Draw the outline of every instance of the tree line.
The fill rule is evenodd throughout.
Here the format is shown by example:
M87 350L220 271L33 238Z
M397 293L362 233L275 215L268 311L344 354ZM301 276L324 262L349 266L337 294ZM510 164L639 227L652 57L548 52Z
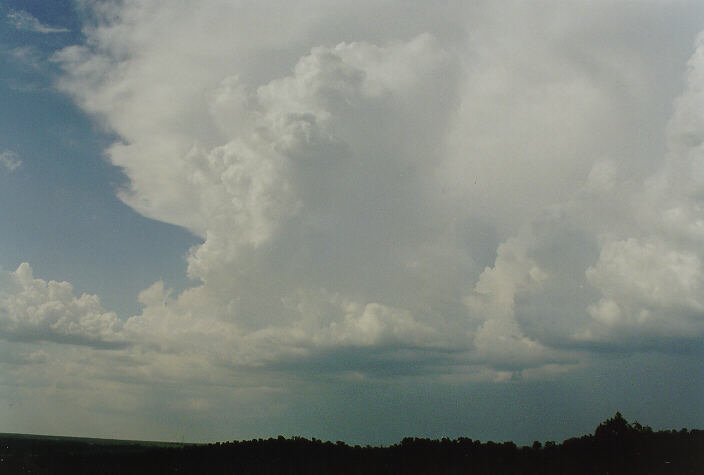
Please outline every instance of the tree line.
M283 437L202 444L182 444L159 446L137 443L97 444L88 440L73 439L69 440L0 436L0 473L52 474L56 473L153 474L157 473L262 474L559 474L704 474L704 430L653 430L636 422L628 423L619 412L613 417L599 424L594 433L568 439L560 443L551 441L518 447L514 442L483 442L466 437L435 439L408 437L396 444L384 447L364 446L299 437Z

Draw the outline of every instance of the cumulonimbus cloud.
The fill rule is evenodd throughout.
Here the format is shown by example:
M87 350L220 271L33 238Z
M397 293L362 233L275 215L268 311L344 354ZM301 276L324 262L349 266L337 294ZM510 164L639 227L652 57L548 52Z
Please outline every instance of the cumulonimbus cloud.
M327 6L311 17L292 10L290 28L279 32L276 17L257 16L258 28L271 34L254 34L238 6L203 1L198 11L157 2L95 3L96 27L86 30L88 42L59 51L53 58L65 71L58 87L121 139L106 151L111 162L123 170L129 181L119 198L142 215L186 228L203 240L188 253L188 272L195 286L175 296L159 283L142 293L143 312L122 324L100 310L90 313L133 345L176 354L198 354L217 364L260 366L349 347L417 353L444 348L455 363L520 373L523 369L575 365L586 349L604 345L646 348L649 340L697 337L702 334L700 299L699 133L700 45L691 60L687 89L678 103L669 129L670 141L668 157L618 156L646 122L628 121L651 102L648 69L653 61L639 49L622 52L600 44L592 28L599 16L541 16L538 11L522 11L527 23L541 27L515 31L492 6L477 6L473 14L487 20L463 31L464 8L427 12L384 35L368 15L349 19L359 37L341 41L329 26L350 9L342 3ZM81 317L75 321L90 338L108 338ZM566 33L564 21L584 36ZM650 173L639 172L641 161L648 161ZM7 335L20 335L16 322ZM624 83L629 94L617 95Z

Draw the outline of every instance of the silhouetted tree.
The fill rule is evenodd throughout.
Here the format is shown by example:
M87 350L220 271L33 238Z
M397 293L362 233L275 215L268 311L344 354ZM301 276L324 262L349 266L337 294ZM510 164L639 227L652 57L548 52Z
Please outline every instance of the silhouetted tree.
M77 474L99 473L110 474L160 474L164 473L261 474L437 474L565 474L584 475L597 473L626 474L673 474L704 473L704 430L655 431L636 422L629 424L619 412L613 417L599 424L593 434L567 439L563 443L535 441L531 446L518 447L512 442L482 442L465 437L436 440L425 438L408 437L390 447L350 446L340 440L335 443L296 436L198 445L153 446L148 444L115 442L98 444L89 440L11 436L0 436L0 473Z
M604 439L613 440L625 436L629 431L633 430L626 420L621 414L620 412L616 412L615 416L601 423L596 429L594 435L598 439Z

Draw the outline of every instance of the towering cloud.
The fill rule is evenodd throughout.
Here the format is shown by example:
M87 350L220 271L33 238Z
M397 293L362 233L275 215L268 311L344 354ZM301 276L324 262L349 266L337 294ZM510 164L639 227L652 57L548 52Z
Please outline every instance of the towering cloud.
M189 251L188 272L197 286L173 298L160 287L144 292L144 314L130 318L126 326L137 340L147 337L158 343L214 327L223 347L245 345L248 353L223 349L235 361L255 361L259 355L311 353L317 346L385 344L451 349L475 364L514 370L579 360L576 352L587 342L608 341L616 345L641 333L653 338L698 334L699 255L668 235L668 223L653 223L643 203L673 204L664 214L671 220L695 212L696 190L680 197L683 181L697 174L680 170L696 146L696 101L698 53L692 58L689 85L670 126L670 156L661 169L635 179L631 172L639 157L600 158L601 153L615 154L640 125L623 122L648 99L647 56L623 66L618 51L598 43L593 29L556 14L545 19L519 7L523 26L539 24L545 32L535 36L529 28L504 34L513 27L490 7L476 7L486 18L462 35L432 32L437 22L459 27L449 12L440 11L382 41L326 42L335 13L348 11L342 4L325 7L312 17L291 9L291 30L274 33L276 19L257 15L259 26L272 34L246 37L246 16L259 11L207 2L197 10L151 5L104 3L93 7L98 26L87 31L91 42L63 50L54 57L67 72L60 86L122 138L107 151L111 161L125 172L130 182L120 195L124 202L146 216L185 227L204 240ZM681 308L682 323L663 324L676 308ZM505 243L482 242L481 235L504 235ZM612 101L619 83L630 93ZM497 249L494 265L487 258Z

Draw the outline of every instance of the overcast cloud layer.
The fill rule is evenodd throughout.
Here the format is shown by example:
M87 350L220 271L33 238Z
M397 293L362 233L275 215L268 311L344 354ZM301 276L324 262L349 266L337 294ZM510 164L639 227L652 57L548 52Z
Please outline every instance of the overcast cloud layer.
M233 412L239 438L275 430L340 432L309 422L315 391L334 399L346 390L361 395L345 400L357 411L380 411L389 402L382 393L414 395L429 390L427 405L412 403L416 414L428 414L441 394L462 383L518 392L532 381L549 386L600 368L616 368L629 358L642 358L655 368L678 363L682 372L701 351L704 324L704 36L683 37L678 28L690 7L665 4L460 2L433 8L423 3L291 2L244 4L214 0L180 3L157 1L82 2L85 42L57 51L50 59L64 71L56 86L116 138L105 157L128 177L119 198L141 215L188 229L203 241L186 252L191 287L179 293L158 281L140 293L141 314L119 316L102 306L97 295L77 294L69 283L41 280L27 264L0 271L0 334L6 341L4 390L9 399L32 389L37 406L87 414L133 437L175 437L173 426L196 425L198 437L208 436L202 427L223 411ZM64 31L31 22L20 11L10 19L51 32ZM116 423L121 414L148 414L149 428L134 419ZM12 152L4 152L6 173L21 164ZM62 428L59 420L46 427L25 414L26 427ZM387 435L359 430L355 437L382 441ZM84 420L70 431L98 431ZM403 421L398 430L427 430ZM701 370L689 375L699 388Z

